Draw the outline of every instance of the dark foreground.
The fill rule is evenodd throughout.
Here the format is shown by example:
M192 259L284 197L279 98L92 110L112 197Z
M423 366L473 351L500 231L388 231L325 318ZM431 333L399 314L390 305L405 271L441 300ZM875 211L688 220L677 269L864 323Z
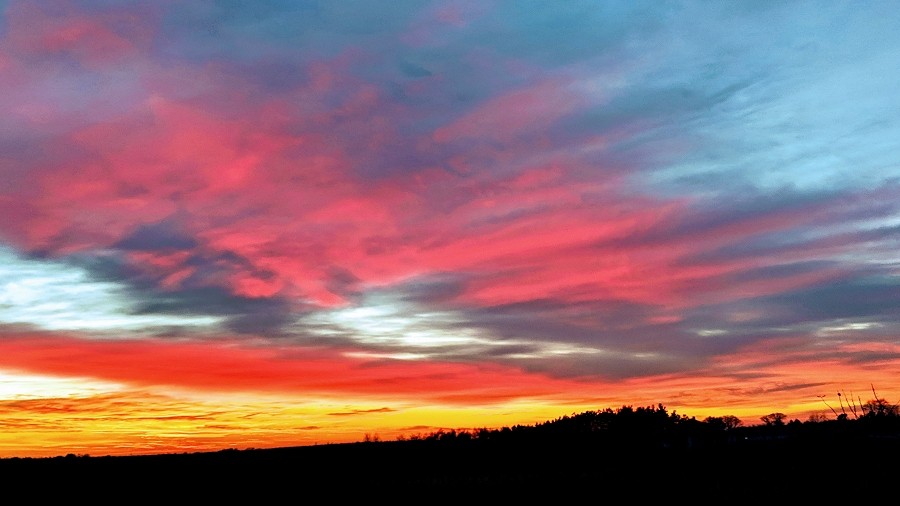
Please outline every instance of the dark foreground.
M900 440L896 437L810 438L740 437L719 444L668 448L571 440L516 444L469 441L449 444L421 441L361 443L273 449L130 457L62 457L46 459L0 459L0 475L6 495L38 503L60 500L99 503L214 501L305 504L340 503L354 499L448 503L493 498L505 501L552 502L587 500L592 503L673 499L707 503L762 501L781 503L788 500L815 500L893 503L900 492Z

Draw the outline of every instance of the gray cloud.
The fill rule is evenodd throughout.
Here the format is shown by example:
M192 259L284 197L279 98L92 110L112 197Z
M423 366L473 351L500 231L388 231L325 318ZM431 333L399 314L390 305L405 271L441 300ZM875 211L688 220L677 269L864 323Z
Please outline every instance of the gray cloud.
M158 290L135 292L136 312L140 314L200 314L226 317L226 327L234 332L267 336L275 336L283 334L281 328L293 318L287 301L277 298L252 298L235 295L221 287L208 287L188 288L165 292Z
M129 235L120 240L115 246L125 250L157 251L162 250L188 250L198 246L197 240L179 229L177 223L172 220L163 220L155 223L140 225Z
M224 318L225 330L241 333L269 336L283 335L283 327L295 318L293 306L285 299L278 297L247 297L234 294L227 287L209 283L221 270L234 263L241 264L246 261L232 255L219 255L211 257L194 254L187 263L198 270L177 288L162 288L160 279L150 275L116 256L82 256L69 258L67 261L86 269L95 280L120 282L127 287L127 295L134 314L147 315L211 316Z
M881 322L900 322L900 314L897 310L900 306L900 280L895 276L872 275L838 280L832 283L818 285L765 298L766 305L781 307L788 311L795 322L812 321L824 321L841 318L871 318Z

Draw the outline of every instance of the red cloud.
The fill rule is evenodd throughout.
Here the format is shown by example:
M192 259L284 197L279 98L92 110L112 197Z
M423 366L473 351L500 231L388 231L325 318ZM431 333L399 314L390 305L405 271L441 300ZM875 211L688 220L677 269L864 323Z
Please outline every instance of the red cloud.
M402 399L469 405L511 400L515 398L552 396L560 392L579 392L589 387L575 383L522 372L512 368L454 363L403 361L373 361L346 357L337 352L309 348L271 345L259 346L227 339L199 342L176 342L161 340L98 341L52 335L5 335L0 342L0 368L57 376L92 378L129 384L133 387L163 387L225 392L255 392L306 395L326 395Z

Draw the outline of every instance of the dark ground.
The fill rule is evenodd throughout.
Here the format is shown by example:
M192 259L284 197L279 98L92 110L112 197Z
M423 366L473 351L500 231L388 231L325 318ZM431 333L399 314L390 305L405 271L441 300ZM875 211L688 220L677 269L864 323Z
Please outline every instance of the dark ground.
M897 504L900 491L900 438L878 438L781 440L764 438L735 440L726 445L697 448L645 448L571 441L561 443L515 444L400 442L360 443L289 448L127 457L61 457L45 459L0 459L0 480L8 497L24 497L30 502L148 503L162 501L181 503L188 501L315 504L364 500L453 503L474 500L545 502L584 501L603 503L625 500L642 503L659 499L706 503L791 502L832 504L842 500ZM21 500L6 504L24 504Z

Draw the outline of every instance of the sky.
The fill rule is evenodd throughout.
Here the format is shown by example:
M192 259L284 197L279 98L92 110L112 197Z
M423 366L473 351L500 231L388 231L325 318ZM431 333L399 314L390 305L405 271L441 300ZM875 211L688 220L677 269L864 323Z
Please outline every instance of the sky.
M774 411L802 420L878 397L900 402L900 35L897 2L416 0L380 1L226 1L0 0L0 450L0 456L118 455L306 445L404 437L432 431L531 424L589 410L663 404L670 412L695 417L734 415L750 426Z

